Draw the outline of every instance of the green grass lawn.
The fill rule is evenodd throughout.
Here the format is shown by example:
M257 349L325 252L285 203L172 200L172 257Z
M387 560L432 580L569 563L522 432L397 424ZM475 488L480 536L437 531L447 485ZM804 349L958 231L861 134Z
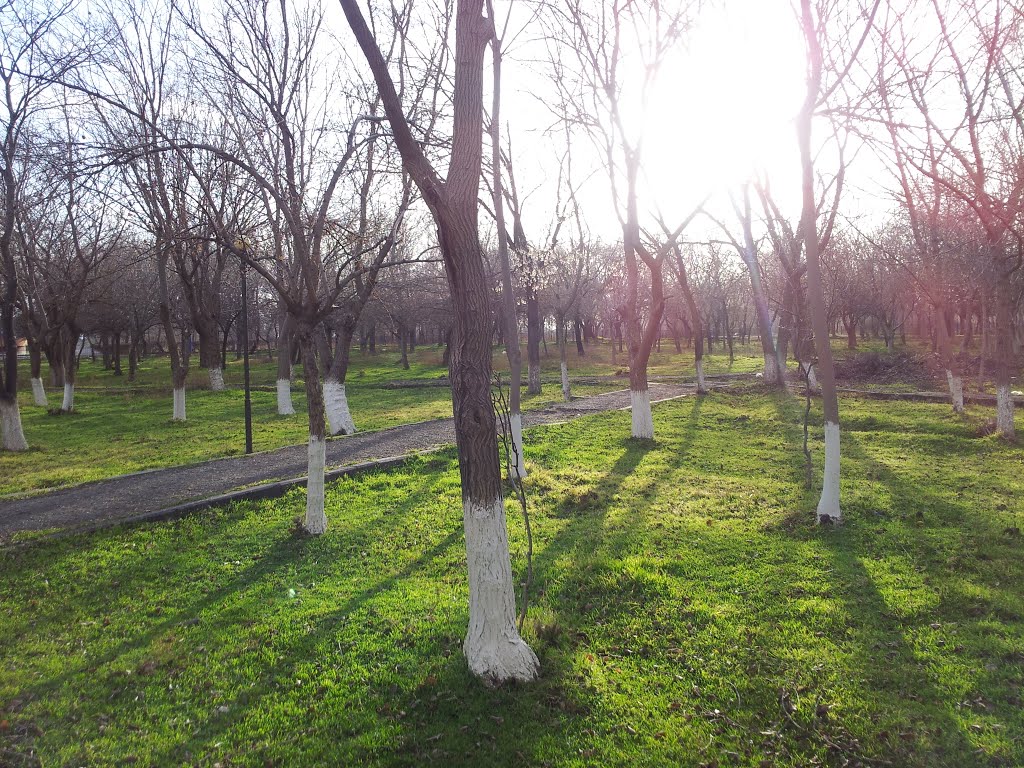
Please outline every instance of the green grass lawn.
M75 412L69 415L52 414L32 404L27 368L22 372L20 400L23 424L31 450L22 454L0 453L0 494L38 492L141 470L187 464L241 453L244 449L243 396L237 388L218 393L208 390L207 372L194 365L189 372L186 424L171 422L170 377L167 358L148 358L141 363L134 385L87 359L82 362L75 399ZM439 378L448 372L441 364L443 349L421 346L410 356L410 370L401 369L394 349L382 349L378 355L354 355L347 388L352 415L359 430L375 430L412 422L451 416L450 392L447 388L385 389L380 386L390 381ZM258 388L253 394L254 448L259 452L306 441L308 433L302 379L292 387L296 416L282 418L276 414L276 365L261 358L253 362L252 382ZM622 354L619 367L611 365L609 345L589 346L587 356L579 359L571 349L570 369L573 376L612 375L626 365ZM652 373L684 376L693 373L692 350L679 355L666 350L652 359ZM709 370L752 371L759 361L752 346L729 367L728 357L710 357ZM537 408L561 400L560 386L549 382L540 396L524 395L523 408ZM583 396L628 387L628 379L623 377L598 384L574 385L574 395ZM231 359L224 375L229 387L242 386L242 363ZM552 382L558 379L559 361L552 344L551 355L542 359L545 376ZM508 370L505 354L498 348L494 355L495 370ZM50 392L51 406L60 406L60 392Z
M612 413L527 432L528 486L535 540L535 579L526 636L541 657L543 679L532 685L489 691L469 675L459 647L468 617L458 471L451 451L412 461L401 470L361 475L328 486L329 532L316 539L293 535L290 524L305 506L301 490L275 501L243 503L173 523L138 526L0 551L0 765L442 766L806 766L810 765L1017 766L1024 764L1024 663L1023 450L980 435L978 411L961 421L943 405L842 400L844 525L837 529L812 526L815 494L803 490L799 404L779 396L718 394L656 405L654 445L630 441L628 413ZM524 573L523 523L509 505L514 572Z

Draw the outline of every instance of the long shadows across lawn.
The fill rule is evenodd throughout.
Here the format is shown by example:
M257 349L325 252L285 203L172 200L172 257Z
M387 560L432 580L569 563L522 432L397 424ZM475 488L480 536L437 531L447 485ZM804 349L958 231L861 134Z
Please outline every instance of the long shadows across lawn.
M468 675L460 646L468 615L457 468L451 451L414 461L402 469L347 479L328 487L329 533L311 540L288 530L305 501L301 492L181 521L112 531L0 553L0 720L0 762L57 764L232 765L782 765L1006 766L1024 764L1021 697L1024 632L1019 528L1022 451L985 437L935 406L844 401L844 525L838 530L813 526L814 493L804 490L798 405L776 395L712 395L656 405L656 441L631 441L628 413L611 413L527 432L528 492L535 538L535 575L525 633L542 660L542 678L529 686L488 689ZM523 523L510 502L509 521L515 574L525 571ZM820 432L811 438L820 467Z

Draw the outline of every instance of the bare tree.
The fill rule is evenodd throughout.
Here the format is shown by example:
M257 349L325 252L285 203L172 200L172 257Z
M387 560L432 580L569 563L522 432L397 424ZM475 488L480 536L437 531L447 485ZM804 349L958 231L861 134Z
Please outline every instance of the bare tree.
M553 75L560 96L555 109L561 119L585 132L601 152L622 231L626 283L625 300L619 311L625 329L629 353L632 414L632 436L652 440L654 433L646 370L651 352L660 332L665 303L663 266L672 245L694 214L686 218L661 247L654 247L644 238L639 216L638 181L643 161L643 133L626 127L631 107L626 88L630 66L639 66L640 85L633 101L642 110L662 61L689 25L689 4L668 8L657 2L628 0L596 5L575 0L552 8L552 26L556 37L551 55ZM650 302L641 300L641 264L646 271L650 282ZM646 319L641 310L647 304Z
M771 386L780 387L785 385L785 360L780 357L773 338L770 307L763 285L762 266L759 259L758 246L753 234L753 216L750 200L750 183L742 185L741 200L732 199L732 206L741 229L741 235L737 238L725 224L714 219L733 245L747 269L755 308L764 363L763 381Z
M1009 440L1015 436L1011 377L1014 366L1014 277L1024 263L1024 228L1020 225L1024 206L1024 174L1020 170L1024 149L1024 113L1021 108L1024 90L1019 64L1024 14L1007 4L978 2L974 0L929 0L892 14L881 27L882 46L891 72L879 67L883 91L892 77L897 75L907 106L883 101L883 113L897 164L898 178L919 253L933 272L942 269L944 253L938 230L941 207L952 201L974 217L983 235L983 254L995 274L997 430ZM929 299L936 311L936 326L955 408L962 408L962 384L945 325L946 300L938 283L930 287ZM937 26L937 42L920 53L910 44L916 35L907 26L919 23L924 12L926 21ZM903 126L906 114L915 116L915 124ZM954 104L952 120L944 116Z
M840 22L837 2L813 10L811 0L800 0L800 19L807 55L807 77L805 98L797 116L797 143L800 155L802 202L800 229L806 260L811 326L815 341L820 376L825 427L825 462L823 488L817 509L817 521L838 523L841 519L839 482L840 476L840 429L838 400L820 262L820 253L824 246L817 225L820 208L815 191L815 173L812 149L812 130L815 114L837 95L848 96L842 89L869 32L880 1L876 0L867 15L861 35L851 35L853 24L834 32L835 40L856 41L851 50L827 37L830 25L834 27ZM829 53L827 68L823 49ZM837 182L837 200L840 186Z
M96 284L105 277L104 269L124 245L124 224L111 194L116 179L111 173L86 171L89 160L76 145L71 128L72 118L65 105L63 124L47 137L46 148L36 154L34 194L23 197L18 216L18 237L23 264L25 304L38 330L37 341L53 353L58 360L63 374L64 392L61 411L67 413L73 411L78 358L78 342L83 331L82 314Z
M2 131L2 154L0 172L0 191L3 206L0 221L0 336L3 340L4 363L0 375L0 441L4 450L20 451L29 448L22 428L17 398L17 340L15 334L15 312L19 288L15 247L17 213L24 172L19 155L22 140L36 114L48 107L46 93L52 80L62 76L79 63L83 50L59 41L60 25L69 12L70 6L19 0L1 0L0 5L0 21L3 31L0 47L0 85L2 92L0 127Z
M356 0L341 0L342 8L378 86L384 110L407 171L412 176L434 218L455 312L449 368L461 477L470 592L470 625L463 647L471 671L488 681L533 680L538 674L538 658L518 634L515 621L515 600L502 494L495 417L490 400L491 359L489 326L485 319L489 293L480 242L477 201L482 169L483 99L483 73L486 48L492 38L493 21L484 16L484 0L458 0L455 13L455 74L452 95L453 118L451 152L446 179L442 179L415 137L386 62Z

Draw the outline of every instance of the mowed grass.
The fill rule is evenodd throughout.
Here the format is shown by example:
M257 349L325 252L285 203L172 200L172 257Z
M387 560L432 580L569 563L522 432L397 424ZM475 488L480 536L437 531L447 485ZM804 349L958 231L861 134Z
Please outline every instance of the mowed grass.
M656 444L629 441L629 414L611 413L526 432L535 574L525 634L542 659L541 681L490 691L469 675L459 646L467 623L467 591L457 466L451 451L412 461L400 470L362 475L328 486L329 531L319 539L296 536L289 528L305 506L301 490L276 501L243 503L176 522L134 527L0 551L0 763L15 765L394 766L806 766L810 765L1015 766L1024 764L1024 561L1020 531L1024 450L981 435L979 411L962 421L941 405L842 400L844 525L838 529L812 526L815 495L802 487L801 405L778 396L721 393L655 406ZM510 503L511 546L517 579L525 570L523 520ZM811 433L820 470L820 429Z
M53 413L32 404L31 390L25 385L20 394L22 422L31 450L17 454L0 451L0 495L43 491L142 470L189 464L244 452L243 394L237 387L220 393L207 390L207 372L194 367L189 374L186 423L175 423L170 420L172 402L167 358L149 358L141 365L134 385L88 360L83 360L75 400L75 411L70 414ZM419 378L436 379L447 372L441 365L441 349L420 347L412 357L408 372L399 366L397 353L389 350L377 355L355 356L347 387L351 412L360 431L377 430L408 423L452 416L450 390L444 387L384 389L386 382ZM304 442L309 434L302 378L293 385L294 416L282 417L276 413L276 366L263 360L253 366L253 390L254 450L262 451ZM539 408L562 399L559 386L548 382L540 396L524 395L524 409ZM625 379L598 384L575 385L573 391L579 397L629 386ZM242 386L241 364L231 359L225 377L230 388ZM48 393L52 409L60 406L60 392Z

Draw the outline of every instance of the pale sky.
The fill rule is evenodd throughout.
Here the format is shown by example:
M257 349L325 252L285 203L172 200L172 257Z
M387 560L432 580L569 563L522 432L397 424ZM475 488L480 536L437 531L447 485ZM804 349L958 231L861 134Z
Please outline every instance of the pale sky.
M643 180L640 196L641 215L659 208L668 222L679 221L707 194L714 195L712 205L727 216L728 193L757 169L768 170L782 199L799 199L799 181L793 118L799 106L804 85L802 40L788 0L733 0L704 8L696 26L660 70L643 124L645 140ZM525 32L505 63L505 115L515 146L520 186L536 190L526 210L533 228L545 229L555 191L546 189L556 171L560 145L541 135L554 119L542 102L544 83L543 63L521 60L544 55L542 44L527 41ZM594 173L580 199L593 232L610 241L620 236L605 172ZM583 179L601 162L582 136L574 145L576 176Z

